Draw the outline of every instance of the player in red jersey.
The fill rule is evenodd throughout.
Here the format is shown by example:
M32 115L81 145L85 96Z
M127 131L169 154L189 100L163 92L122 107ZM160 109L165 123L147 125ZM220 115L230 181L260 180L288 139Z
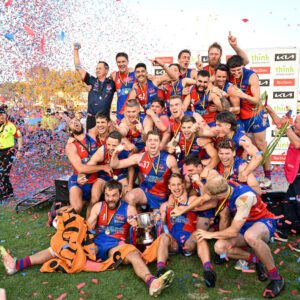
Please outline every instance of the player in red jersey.
M97 113L95 116L96 122L96 126L88 131L88 134L92 136L96 136L96 138L97 146L100 147L106 143L106 140L111 128L111 123L110 118L106 115L102 113Z
M119 71L115 71L110 74L110 77L115 83L117 95L117 118L120 122L124 115L124 111L126 102L129 98L129 94L133 86L135 79L135 74L133 68L129 68L128 65L129 60L127 53L121 52L116 54L116 61Z
M146 152L135 154L127 158L128 159L119 160L117 156L121 149L117 148L114 153L111 160L111 167L115 169L121 168L125 168L136 165L139 167L139 171L142 178L142 182L139 188L136 188L126 194L125 199L128 203L133 204L149 205L151 209L158 209L161 203L166 202L168 195L168 181L172 173L180 173L178 169L177 163L175 158L164 151L160 151L161 136L159 132L155 131L149 131L146 137Z
M230 70L231 75L230 78L230 82L238 88L237 93L241 100L240 116L245 132L253 134L254 143L260 151L265 151L267 147L266 136L266 130L269 126L268 118L264 111L264 110L260 101L260 93L259 80L257 74L253 71L244 67L242 57L235 55L228 60L227 64ZM270 159L268 159L264 164L264 174L265 176L262 188L269 188L272 186L271 177L271 168Z
M234 217L230 226L224 230L213 232L198 230L197 235L198 240L211 239L218 239L214 246L216 253L236 259L243 259L255 264L259 281L265 281L269 276L270 282L264 290L263 296L267 298L273 298L279 295L284 288L285 284L283 277L278 272L270 249L267 244L275 232L276 226L276 221L273 214L267 210L265 205L262 200L250 187L237 184L233 182L229 182L222 176L208 177L206 185L206 190L211 200L218 202L221 201L226 201L226 205ZM240 247L250 246L253 250L254 254L247 251ZM264 265L269 273L265 274Z
M129 99L135 99L138 101L145 113L150 106L152 100L158 96L158 87L164 82L172 80L177 80L176 76L170 68L165 64L161 63L159 59L151 60L154 65L159 65L164 69L166 73L161 76L154 76L151 80L147 78L147 69L145 63L139 63L135 66L135 70L136 82L134 83L133 88L129 95Z
M169 252L173 253L179 252L186 256L190 256L196 249L199 259L200 257L203 267L203 271L205 283L207 287L214 287L216 280L216 273L214 272L212 264L210 260L210 255L208 245L206 241L201 241L196 243L194 236L194 231L196 230L197 214L191 211L176 217L171 216L171 211L176 207L187 206L189 203L188 195L184 187L184 183L182 177L178 174L173 174L169 180L168 186L171 193L168 202L162 204L160 208L160 212L163 223L167 224L168 232L161 234L157 254L157 276L163 274L167 271L166 264Z

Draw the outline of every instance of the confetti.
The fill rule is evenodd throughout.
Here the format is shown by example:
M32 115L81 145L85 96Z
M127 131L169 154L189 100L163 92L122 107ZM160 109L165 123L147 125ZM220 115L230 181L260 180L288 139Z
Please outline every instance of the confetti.
M79 290L87 284L84 282L83 282L77 285L76 286L77 289Z
M67 293L65 293L61 294L58 298L55 299L58 300L62 300L66 298L67 297Z
M195 278L199 278L199 275L196 273L192 273L192 277Z
M117 299L122 299L123 297L123 295L122 294L118 294L117 297Z
M94 284L98 284L98 279L94 278L91 280Z

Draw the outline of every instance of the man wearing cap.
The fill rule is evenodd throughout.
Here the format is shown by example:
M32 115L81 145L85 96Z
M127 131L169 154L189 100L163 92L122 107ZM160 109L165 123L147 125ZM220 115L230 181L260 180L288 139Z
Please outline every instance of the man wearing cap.
M0 201L13 197L13 188L10 182L9 178L9 174L12 166L13 158L16 154L17 159L21 158L22 152L22 136L19 130L12 122L8 121L6 112L4 108L0 106ZM18 149L16 153L14 146L15 145L15 137L18 143Z

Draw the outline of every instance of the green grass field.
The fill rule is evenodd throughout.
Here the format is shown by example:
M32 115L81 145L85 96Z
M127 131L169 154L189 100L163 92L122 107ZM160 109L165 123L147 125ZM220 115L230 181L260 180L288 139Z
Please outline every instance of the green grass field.
M47 274L39 272L39 267L35 266L9 277L5 273L2 263L0 269L0 288L6 289L7 299L55 299L67 292L67 299L150 299L146 285L136 277L130 266L123 266L117 270L100 273L83 273L70 275L58 273ZM202 281L202 267L197 256L186 258L178 255L170 258L169 267L175 271L175 278L173 284L159 298L164 299L262 299L262 293L266 284L258 281L255 273L244 273L233 268L234 260L223 266L215 266L218 278L216 288L207 290ZM39 209L29 212L25 212L17 215L10 207L0 206L0 244L9 249L14 256L23 257L48 247L50 238L54 232L54 228L47 228L45 224L46 220L47 208ZM300 265L297 260L300 256L297 252L293 251L285 244L271 244L272 252L279 248L279 253L274 256L280 271L286 280L286 289L278 299L300 299L299 287ZM84 281L85 286L79 290L75 287ZM155 264L151 264L150 269L155 273ZM293 241L300 237L293 237Z

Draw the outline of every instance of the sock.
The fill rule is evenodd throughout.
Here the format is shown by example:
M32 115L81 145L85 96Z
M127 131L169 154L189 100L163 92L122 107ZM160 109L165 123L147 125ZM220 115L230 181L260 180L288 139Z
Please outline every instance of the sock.
M278 272L277 267L276 269L276 265L273 269L269 270L268 271L269 275L269 279L272 280L281 280L282 278Z
M203 266L204 270L213 270L213 266L211 262L210 261L206 261L208 262L203 263Z
M258 263L259 261L258 257L252 253L250 253L249 258L247 260L248 262L253 263Z
M265 177L271 180L271 176L272 172L271 170L264 170L264 173Z
M29 256L26 256L28 257L17 259L16 262L16 270L20 271L21 270L22 270L31 266L31 262Z
M149 288L151 284L155 278L152 274L148 274L146 277L146 283Z
M158 269L167 267L166 266L166 262L159 261L158 263L157 261L157 267L156 265L157 269Z

